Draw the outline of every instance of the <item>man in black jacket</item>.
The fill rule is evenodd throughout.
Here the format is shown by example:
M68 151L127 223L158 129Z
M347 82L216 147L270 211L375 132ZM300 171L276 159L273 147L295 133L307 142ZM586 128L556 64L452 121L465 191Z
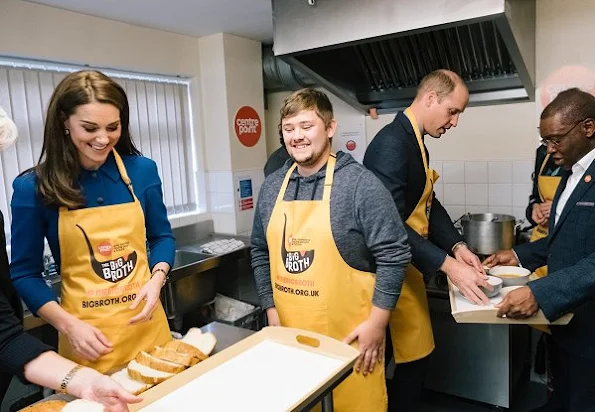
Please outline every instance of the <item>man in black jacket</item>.
M595 370L595 244L593 237L595 224L595 97L574 87L560 93L542 112L540 122L540 133L549 153L557 166L563 166L564 173L553 200L549 222L548 236L537 241L516 246L511 250L501 251L484 261L488 265L521 265L531 270L548 264L548 275L509 293L499 305L498 315L515 318L526 318L534 315L539 308L551 322L569 311L575 315L567 326L551 326L552 339L557 347L558 362L556 362L553 385L555 389L549 402L538 411L580 412L595 411L595 380L592 375Z
M398 113L392 122L380 130L368 147L363 162L383 183L389 190L405 225L412 254L412 265L409 269L412 293L411 305L402 307L406 302L402 294L390 324L391 333L387 337L387 360L393 347L396 365L394 378L388 383L389 410L416 410L424 379L429 357L434 345L423 279L443 271L468 299L477 303L487 303L488 299L478 286L483 286L489 289L482 266L477 256L471 252L462 239L444 208L433 194L433 186L438 176L429 166L429 155L423 141L424 134L439 139L449 128L455 127L468 102L468 90L461 78L455 73L445 70L437 70L427 75L420 83L415 100L406 111ZM409 339L414 334L420 335L415 339Z

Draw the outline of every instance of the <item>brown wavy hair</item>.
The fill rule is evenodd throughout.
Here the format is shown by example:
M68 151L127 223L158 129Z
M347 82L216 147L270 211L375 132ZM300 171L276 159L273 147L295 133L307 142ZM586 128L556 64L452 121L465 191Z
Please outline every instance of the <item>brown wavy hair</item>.
M121 135L115 147L119 154L123 155L130 154L141 155L132 140L129 129L129 106L126 94L122 87L111 78L98 71L85 70L69 74L57 86L50 100L47 112L42 150L38 163L33 169L38 179L37 190L46 205L63 206L73 209L85 206L85 199L77 182L80 177L81 169L78 151L65 131L64 122L75 112L77 107L94 102L110 104L118 108L120 112Z

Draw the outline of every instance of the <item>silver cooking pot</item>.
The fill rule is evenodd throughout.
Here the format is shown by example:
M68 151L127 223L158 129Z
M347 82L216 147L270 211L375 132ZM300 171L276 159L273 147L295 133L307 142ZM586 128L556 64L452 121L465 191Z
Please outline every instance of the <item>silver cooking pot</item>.
M468 247L476 253L482 255L489 255L503 249L510 249L514 245L515 233L515 217L508 215L488 213L480 214L466 214L460 218L464 241L467 243Z

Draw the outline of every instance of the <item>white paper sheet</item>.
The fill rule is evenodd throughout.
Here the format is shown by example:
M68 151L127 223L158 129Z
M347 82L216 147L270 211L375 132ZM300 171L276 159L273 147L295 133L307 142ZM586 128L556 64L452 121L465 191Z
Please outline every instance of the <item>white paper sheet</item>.
M280 412L288 410L291 406L328 379L342 364L341 360L317 354L271 341L265 340L144 408L141 412L200 411Z

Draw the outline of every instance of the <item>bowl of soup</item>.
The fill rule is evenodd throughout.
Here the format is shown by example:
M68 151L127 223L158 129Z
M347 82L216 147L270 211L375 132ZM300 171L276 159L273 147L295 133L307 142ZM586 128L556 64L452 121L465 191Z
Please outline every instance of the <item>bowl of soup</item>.
M522 286L528 284L531 273L532 272L527 269L516 266L496 266L489 269L488 274L502 279L504 287L511 286Z
M488 276L487 282L493 287L492 291L490 291L485 288L481 286L480 287L481 291L483 291L486 295L489 298L497 296L500 292L503 286L503 280L497 277L493 276Z

